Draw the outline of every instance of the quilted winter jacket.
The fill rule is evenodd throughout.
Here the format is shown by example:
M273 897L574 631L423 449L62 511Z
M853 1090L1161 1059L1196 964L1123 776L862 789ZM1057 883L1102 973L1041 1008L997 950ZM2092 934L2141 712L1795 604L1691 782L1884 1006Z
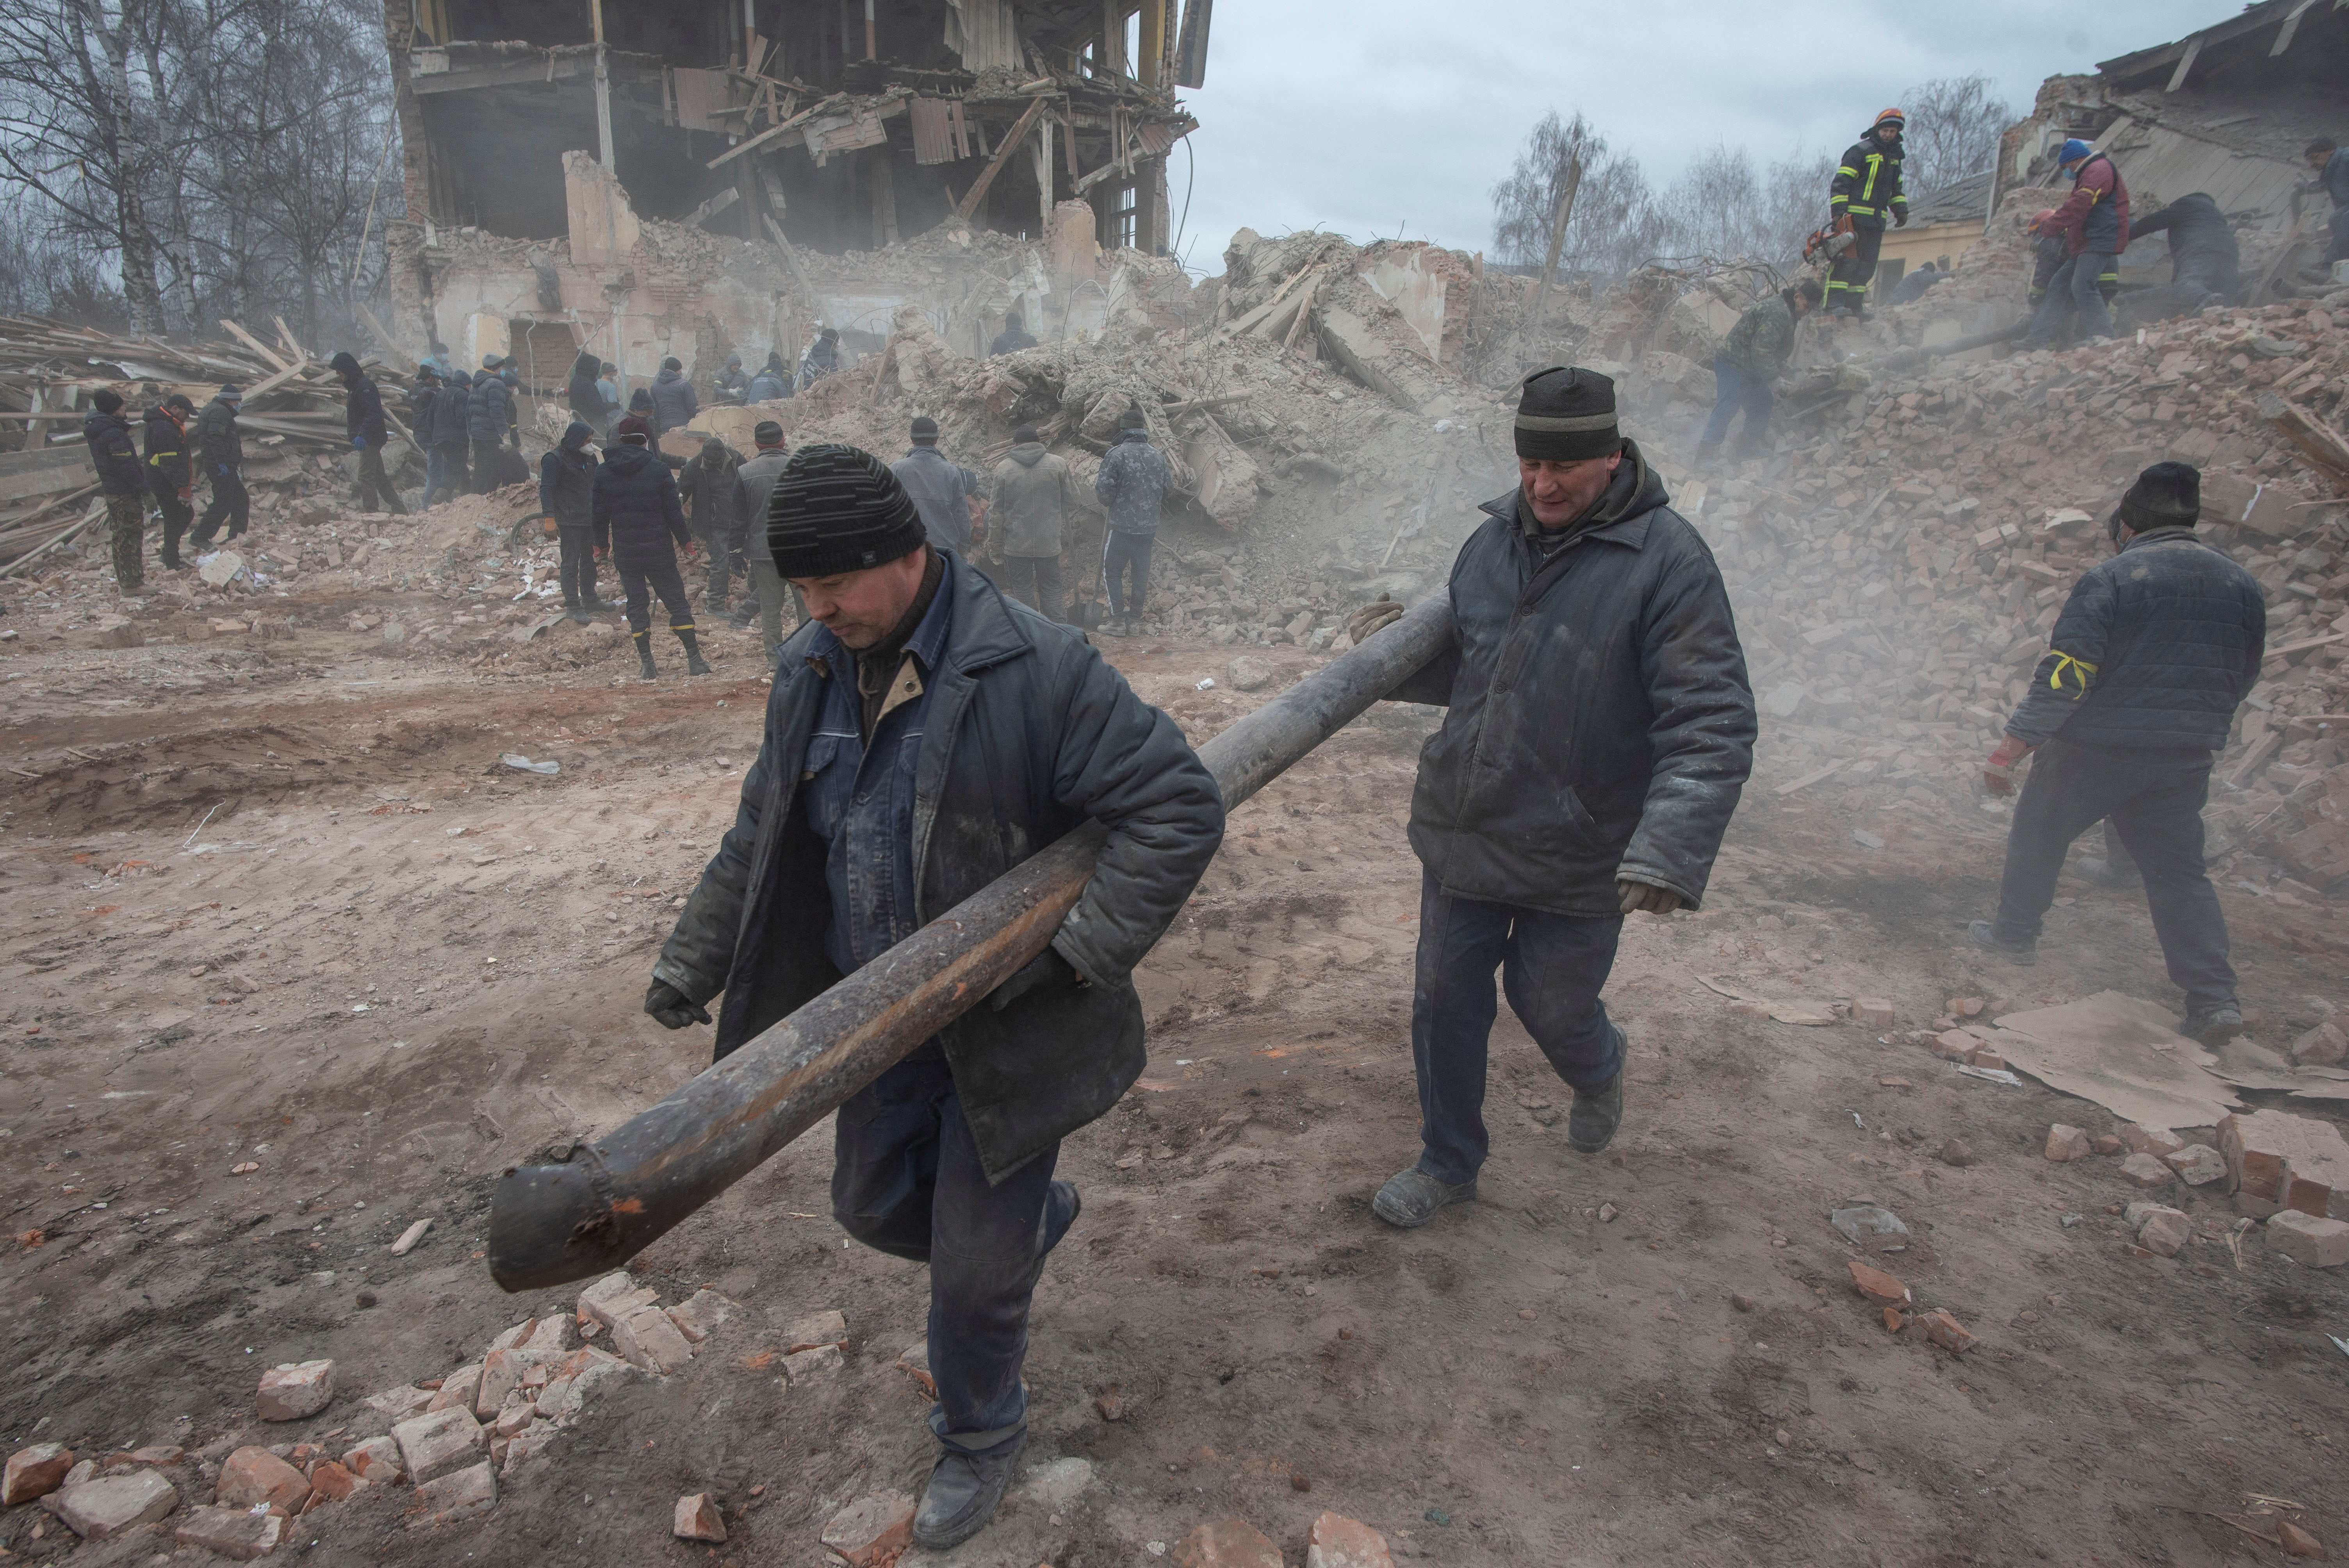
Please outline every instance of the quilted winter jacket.
M691 544L675 482L667 467L647 447L622 445L605 449L592 485L591 542L598 548L608 547L616 565L647 566L675 563L675 546Z
M2263 592L2250 573L2182 527L2137 534L2116 555L2084 572L2060 614L2028 690L2004 731L2035 747L2054 738L2108 748L2216 751L2226 744L2234 711L2256 683L2264 653L2266 614Z

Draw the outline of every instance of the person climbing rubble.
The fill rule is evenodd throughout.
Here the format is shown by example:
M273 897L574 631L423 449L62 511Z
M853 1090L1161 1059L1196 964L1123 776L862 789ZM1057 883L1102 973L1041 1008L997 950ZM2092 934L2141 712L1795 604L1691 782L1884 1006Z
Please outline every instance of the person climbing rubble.
M650 597L657 592L669 614L671 629L686 651L689 676L712 674L698 647L697 631L673 545L683 545L688 561L696 557L697 545L686 524L674 478L649 449L650 428L642 418L633 416L620 422L618 444L605 452L591 490L591 536L598 561L608 552L621 580L628 622L645 680L657 679L658 670L650 650Z
M651 433L655 440L670 430L686 428L700 411L697 395L678 357L665 357L647 394L651 410Z
M1012 448L992 475L992 510L1001 559L1000 576L1005 590L1052 621L1063 620L1065 607L1061 557L1064 543L1064 525L1083 504L1082 493L1066 459L1048 451L1036 427L1023 426L1014 431Z
M1164 496L1173 480L1166 457L1151 444L1146 418L1139 407L1129 407L1121 418L1117 443L1102 459L1095 480L1095 494L1106 511L1108 534L1104 560L1105 583L1112 618L1121 623L1123 634L1132 636L1147 602L1151 562Z
M2140 872L2169 976L2186 995L2185 1033L2211 1044L2243 1026L2224 917L2205 868L2203 816L2214 754L2226 744L2235 711L2257 682L2265 645L2265 593L2251 573L2193 534L2200 514L2200 472L2174 460L2143 469L2106 521L2115 555L2085 572L2069 594L2024 696L1983 768L1984 788L2001 796L2012 789L2012 768L2027 754L2035 758L2013 811L1996 916L1967 927L1971 944L2022 965L2034 964L2044 919L2072 841L2106 817Z
M795 390L803 392L815 382L841 368L842 363L839 335L836 329L827 326L821 329L816 338L802 354L796 376Z
M1695 452L1700 463L1717 456L1732 421L1742 408L1744 418L1738 455L1742 458L1767 455L1774 384L1783 374L1793 350L1797 324L1820 304L1824 294L1817 281L1806 278L1748 308L1728 334L1715 360L1717 398Z
M2082 338L2091 341L2112 337L2115 326L2101 285L2108 271L2117 279L2117 261L2130 239L2128 191L2116 166L2107 155L2094 152L2087 141L2075 138L2065 140L2058 153L2058 168L2072 180L2074 189L2064 203L2052 211L2042 225L2043 232L2062 237L2066 258L2052 278L2023 346L2026 350L2052 346L2064 311L2075 315Z
M1756 709L1723 582L1702 537L1671 508L1661 479L1619 428L1613 381L1588 369L1557 366L1526 378L1514 426L1520 486L1481 508L1488 516L1460 549L1448 582L1455 639L1444 654L1390 694L1390 699L1445 705L1443 726L1423 749L1408 830L1423 869L1412 1036L1422 1115L1423 1153L1376 1194L1373 1212L1399 1228L1423 1226L1445 1206L1472 1201L1489 1145L1482 1111L1497 968L1513 1010L1575 1096L1567 1126L1571 1147L1587 1156L1606 1149L1623 1119L1626 1038L1600 1000L1626 915L1696 907L1753 762ZM1359 643L1398 617L1402 607L1387 602L1357 610L1348 628Z
M1868 132L1843 155L1831 182L1829 205L1832 224L1851 233L1855 242L1833 260L1824 294L1828 315L1857 317L1865 315L1870 284L1876 273L1888 215L1896 227L1907 225L1907 200L1902 186L1904 114L1899 108L1882 109Z
M854 447L819 443L793 454L775 487L766 519L775 567L805 593L814 621L789 644L775 676L761 752L743 782L740 808L657 959L644 1010L669 1029L710 1021L704 1004L724 994L713 1053L719 1059L1071 830L1090 820L1107 830L1095 870L1046 948L977 1005L841 1105L834 1140L833 1213L851 1239L927 1267L935 1461L910 1532L916 1545L941 1552L984 1530L1005 1496L1028 1437L1029 1395L1021 1377L1035 1287L1082 1207L1075 1186L1054 1176L1061 1141L1114 1108L1144 1068L1143 1016L1131 973L1179 913L1221 842L1225 815L1217 786L1170 717L1141 700L1081 634L1011 606L985 575L931 542L912 497L881 460Z
M2183 313L2204 305L2230 304L2240 292L2240 248L2231 224L2210 194L2193 191L2129 223L2132 242L2156 232L2166 233L2171 269L2167 289L2147 290L2138 296L2136 314L2144 319Z
M347 437L358 454L353 503L362 511L381 511L404 517L407 511L385 466L383 453L388 438L388 424L379 389L355 356L347 350L336 353L328 364L346 388Z

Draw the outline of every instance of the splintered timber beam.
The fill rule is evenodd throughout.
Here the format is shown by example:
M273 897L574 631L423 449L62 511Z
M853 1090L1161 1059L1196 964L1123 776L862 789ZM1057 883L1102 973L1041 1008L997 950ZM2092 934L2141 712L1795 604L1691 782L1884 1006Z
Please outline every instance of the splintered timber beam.
M549 1165L508 1169L494 1190L488 1250L492 1277L508 1292L551 1286L614 1270L764 1161L988 995L1048 945L1091 877L1106 830L1091 822L1059 840L787 1016L605 1137L574 1144ZM1440 593L1226 729L1199 750L1232 810L1442 653L1454 635L1448 598Z
M967 222L983 201L998 175L1043 110L1046 99L1040 97L1031 102L997 148L988 163L957 206L957 214Z

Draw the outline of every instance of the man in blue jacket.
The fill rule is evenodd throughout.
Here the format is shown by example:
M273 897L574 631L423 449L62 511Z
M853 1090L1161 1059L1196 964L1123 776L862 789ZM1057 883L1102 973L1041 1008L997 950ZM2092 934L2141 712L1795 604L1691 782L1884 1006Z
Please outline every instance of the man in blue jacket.
M2199 513L2199 471L2181 462L2159 462L2141 472L2107 521L2116 555L2085 573L2065 602L2026 695L1984 768L1984 785L1996 795L2012 789L2010 769L2026 754L2037 754L2013 813L1996 917L1969 926L1973 944L2029 965L2070 844L2090 826L2107 818L2140 871L2169 976L2186 995L2185 1032L2209 1042L2228 1037L2242 1026L2224 918L2205 867L2202 815L2214 754L2225 745L2235 710L2257 681L2265 646L2265 594L2250 573L2193 535Z
M1408 832L1424 872L1411 1037L1422 1109L1422 1155L1376 1195L1373 1212L1400 1228L1424 1224L1446 1205L1472 1201L1489 1142L1481 1115L1497 969L1513 1011L1573 1093L1568 1140L1584 1155L1603 1150L1621 1122L1626 1040L1600 1000L1626 915L1696 907L1751 765L1756 712L1727 596L1713 558L1694 528L1670 508L1663 482L1618 427L1612 381L1586 368L1551 367L1525 381L1514 431L1521 485L1482 508L1489 517L1464 542L1450 575L1454 645L1389 696L1448 706L1443 726L1423 748ZM1357 612L1349 625L1359 642L1401 610L1377 603Z
M698 554L671 473L649 449L650 428L641 418L633 416L619 422L617 445L605 452L593 483L590 531L597 560L608 550L624 588L626 615L645 680L657 679L658 671L650 651L650 598L656 591L669 613L671 627L688 655L688 674L697 676L713 673L698 650L698 636L674 547L682 544L688 561Z

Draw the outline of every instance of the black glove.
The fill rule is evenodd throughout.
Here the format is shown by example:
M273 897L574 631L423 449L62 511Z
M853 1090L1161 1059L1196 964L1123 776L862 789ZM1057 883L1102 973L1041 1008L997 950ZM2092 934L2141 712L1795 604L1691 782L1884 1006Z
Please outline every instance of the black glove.
M667 1028L676 1030L696 1023L706 1025L711 1023L711 1016L705 1007L692 1002L667 982L656 978L647 988L643 1010Z
M999 1013L1023 996L1050 988L1082 986L1087 984L1070 963L1054 949L1049 948L1017 972L992 993L988 1000L990 1010Z

